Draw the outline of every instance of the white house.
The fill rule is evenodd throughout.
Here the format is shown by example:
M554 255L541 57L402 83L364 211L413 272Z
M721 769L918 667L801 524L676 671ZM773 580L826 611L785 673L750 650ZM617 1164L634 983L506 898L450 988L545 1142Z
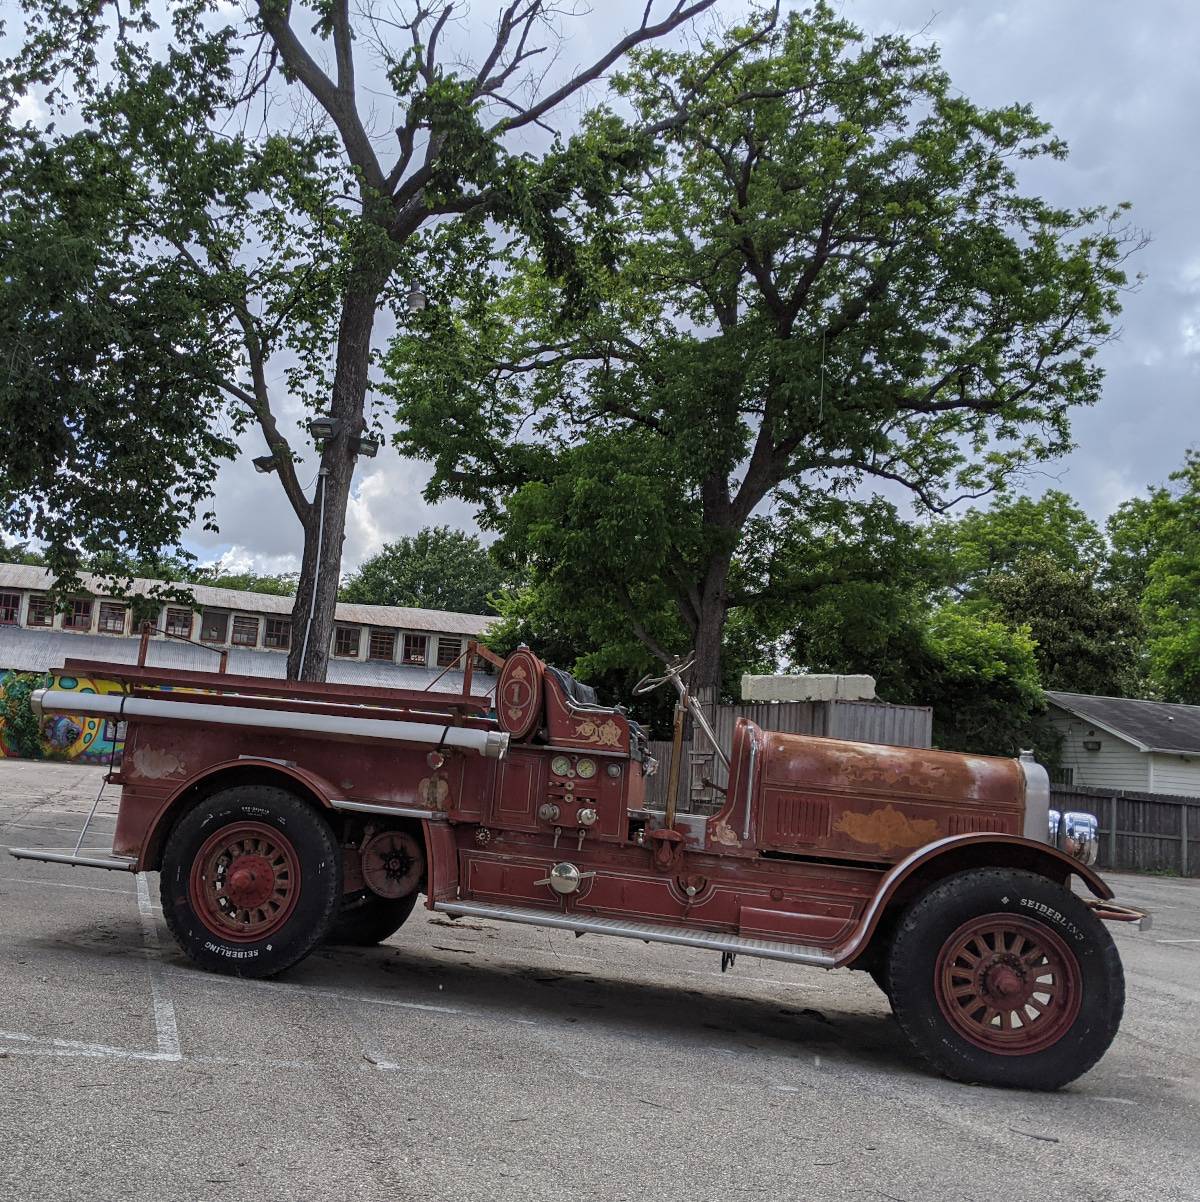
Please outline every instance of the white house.
M1064 735L1059 783L1200 797L1200 706L1047 691L1052 723Z

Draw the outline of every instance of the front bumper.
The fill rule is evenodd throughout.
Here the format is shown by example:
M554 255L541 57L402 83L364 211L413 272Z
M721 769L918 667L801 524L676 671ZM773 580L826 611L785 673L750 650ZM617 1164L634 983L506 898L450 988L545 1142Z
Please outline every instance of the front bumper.
M1140 931L1151 930L1153 923L1153 916L1148 912L1131 907L1119 905L1111 901L1103 901L1096 899L1083 899L1097 917L1105 921L1135 923Z

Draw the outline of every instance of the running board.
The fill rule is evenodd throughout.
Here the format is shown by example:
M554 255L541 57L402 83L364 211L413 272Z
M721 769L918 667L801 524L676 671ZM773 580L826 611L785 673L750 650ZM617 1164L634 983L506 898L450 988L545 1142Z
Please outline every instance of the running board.
M9 854L19 860L30 860L120 871L134 872L136 868L136 858L97 851L85 850L81 852L68 849L50 849L9 847Z
M831 968L837 963L834 952L828 949L704 931L689 927L625 921L611 918L469 901L440 901L434 903L433 909L457 917L485 918L572 931L576 933L601 934L697 948L731 954L737 954Z

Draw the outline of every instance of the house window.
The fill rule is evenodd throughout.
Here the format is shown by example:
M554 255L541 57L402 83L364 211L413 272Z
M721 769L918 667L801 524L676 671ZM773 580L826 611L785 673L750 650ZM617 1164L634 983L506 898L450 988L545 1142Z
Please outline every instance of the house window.
M424 635L405 634L403 638L403 663L422 665L426 664L428 637Z
M124 634L125 630L126 608L122 605L109 602L101 602L99 606L98 629L101 633Z
M233 645L252 647L257 646L259 622L257 618L243 615L238 615L233 618L231 641Z
M291 619L267 618L265 623L264 640L264 646L269 648L287 650L290 645Z
M63 629L88 631L91 627L92 603L91 599L73 599L64 615L63 624Z
M342 657L357 657L359 653L359 645L360 639L359 628L355 627L336 626L334 633L334 655Z
M28 602L27 621L27 626L42 626L49 627L53 625L54 617L54 609L48 597L31 595Z
M20 594L16 592L0 592L0 624L13 624L17 623L20 604Z
M1072 786L1074 783L1074 767L1060 767L1049 772L1049 778L1051 783L1063 786Z
M454 665L461 653L461 639L455 638L439 637L437 643L437 666L444 668Z
M369 639L368 658L374 660L394 661L395 656L396 636L395 631L377 630L371 630Z
M166 612L165 630L167 635L187 639L191 638L193 616L191 610L179 608L168 608Z
M229 618L229 614L205 610L201 616L200 636L201 640L206 642L223 643L227 641Z

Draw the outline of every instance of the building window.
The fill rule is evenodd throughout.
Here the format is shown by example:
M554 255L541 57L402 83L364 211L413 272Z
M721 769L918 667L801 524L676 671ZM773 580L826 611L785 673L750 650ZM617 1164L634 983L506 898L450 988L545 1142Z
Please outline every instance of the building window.
M257 646L258 638L259 620L255 617L236 615L233 619L231 644L238 646L253 647Z
M43 626L48 627L53 626L54 616L54 609L48 597L31 595L28 602L27 617L27 626Z
M446 668L454 665L461 655L461 639L455 638L439 637L437 643L437 667Z
M1073 786L1074 782L1074 767L1060 767L1049 772L1049 779L1052 784L1064 786Z
M265 622L264 641L264 646L269 648L287 650L290 644L291 621L287 619L267 618Z
M200 630L201 641L217 643L223 643L227 641L229 614L205 610L202 614Z
M359 628L355 627L336 626L334 633L334 655L342 657L357 657L359 653L359 645L360 639Z
M405 634L403 638L403 662L407 664L424 665L427 659L427 649L428 639L426 635Z
M64 615L63 624L63 629L88 631L91 627L92 603L91 599L73 599Z
M395 656L396 636L395 631L379 630L370 631L368 654L368 658L374 660L394 661Z
M165 631L170 636L187 639L191 638L193 616L191 610L179 608L168 608L166 612Z
M126 608L122 605L109 602L101 602L99 606L98 629L101 633L124 634L125 630Z
M20 594L16 592L0 592L0 624L15 624L18 620L20 604Z

